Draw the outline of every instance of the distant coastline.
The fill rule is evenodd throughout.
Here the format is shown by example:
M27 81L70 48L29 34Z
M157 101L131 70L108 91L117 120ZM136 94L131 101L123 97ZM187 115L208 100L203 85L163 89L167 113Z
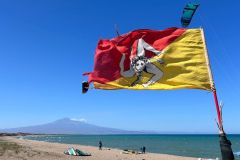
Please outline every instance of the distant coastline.
M19 132L15 133L11 133L5 132L7 133L0 133L0 137L7 136L22 136L35 135L39 135L40 134L26 133ZM42 135L46 135L45 134L41 134Z
M90 135L94 136L101 135L99 136L118 135L165 135L172 136L170 135L174 136L178 135L180 136L189 135L193 136L196 135L194 136L205 135L210 135L217 136L220 134L208 133L150 133L152 134L147 133L131 134L56 134L40 133L30 133L18 132L14 133L6 132L2 132L1 134L0 132L0 137L5 136L32 136L37 135L35 136L42 135L44 136L49 135L75 135L92 136ZM234 135L232 136L237 135L235 136L239 135L240 137L240 132L239 134L232 133L227 135Z

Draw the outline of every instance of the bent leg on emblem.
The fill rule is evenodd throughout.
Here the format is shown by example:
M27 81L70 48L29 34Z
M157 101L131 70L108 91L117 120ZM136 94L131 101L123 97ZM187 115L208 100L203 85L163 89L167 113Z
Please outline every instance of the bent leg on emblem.
M146 69L147 73L150 73L154 75L147 83L142 84L144 88L145 87L149 87L147 86L154 84L159 80L162 78L163 74L163 72L153 64L151 63L150 63L146 65Z

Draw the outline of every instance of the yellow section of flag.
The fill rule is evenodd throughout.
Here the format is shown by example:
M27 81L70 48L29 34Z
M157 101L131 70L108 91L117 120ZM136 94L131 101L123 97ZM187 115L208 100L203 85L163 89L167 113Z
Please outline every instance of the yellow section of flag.
M137 79L136 75L132 77L122 77L114 81L109 82L102 84L94 82L94 87L100 89L133 89L140 90L144 89L157 90L165 90L185 88L191 88L198 89L211 90L213 86L213 83L211 79L211 71L208 62L207 52L203 32L203 30L199 28L200 29L188 29L179 37L162 50L162 54L155 56L148 61L155 66L162 72L162 76L155 82L147 86L143 85L147 83L155 76L153 74L146 72L142 72L142 77L140 82L133 86L130 85Z

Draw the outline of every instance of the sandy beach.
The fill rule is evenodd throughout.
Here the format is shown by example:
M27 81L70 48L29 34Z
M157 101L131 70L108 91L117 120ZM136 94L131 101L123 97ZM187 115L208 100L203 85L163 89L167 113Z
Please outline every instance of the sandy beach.
M122 154L122 150L116 149L110 149L102 148L104 149L99 151L97 147L89 146L78 145L68 144L53 143L36 141L22 139L18 139L15 137L10 137L6 136L4 137L0 137L0 160L76 160L132 160L197 160L197 158L185 157L177 156L162 154L149 153L143 154ZM84 157L64 155L63 152L71 147L77 148L83 151L91 153L91 156Z

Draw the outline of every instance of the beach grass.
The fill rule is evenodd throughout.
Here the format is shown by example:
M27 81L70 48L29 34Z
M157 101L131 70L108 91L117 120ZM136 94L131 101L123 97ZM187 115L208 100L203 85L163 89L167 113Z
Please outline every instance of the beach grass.
M0 140L0 156L3 156L6 151L9 151L17 154L22 150L22 146L18 145L17 143L5 141L4 140Z

